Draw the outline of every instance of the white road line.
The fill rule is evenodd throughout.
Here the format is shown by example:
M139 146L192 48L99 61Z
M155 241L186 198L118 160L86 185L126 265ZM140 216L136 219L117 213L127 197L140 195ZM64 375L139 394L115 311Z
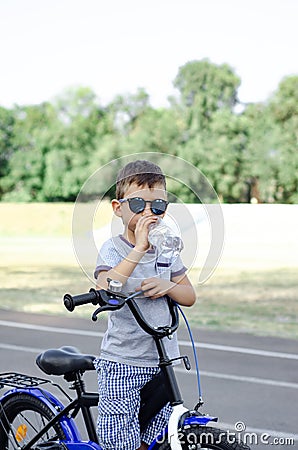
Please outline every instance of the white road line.
M30 353L38 354L44 351L45 349L30 347L21 346L17 345L5 344L1 343L0 345L0 349L6 350L17 351L23 352Z
M24 329L31 330L48 332L65 334L69 334L82 336L99 337L103 337L105 333L99 331L95 332L93 331L73 329L69 328L54 327L32 324L15 322L11 321L4 321L0 320L0 326L4 326L8 327Z
M267 385L271 386L289 388L294 389L298 389L298 383L287 382L275 380L259 378L255 377L248 377L230 374L220 373L216 372L200 371L200 375L211 378L223 379L233 381L257 384ZM17 351L38 354L46 350L41 348L36 348L21 346L17 345L5 344L0 343L0 349L13 351ZM196 371L192 369L188 371L184 369L180 368L175 368L175 372L186 374L196 375Z
M245 430L241 433L239 433L239 435L243 438L244 433L250 434L254 433L258 435L267 435L267 437L275 438L288 439L298 440L298 434L290 433L292 432L280 431L272 430L256 428L247 426ZM231 424L225 423L219 421L218 423L219 427L232 432L235 432L237 436L238 434L235 430L235 424ZM271 440L268 440L268 445L270 441Z
M204 348L210 350L230 352L246 354L250 354L256 356L275 358L298 360L298 354L287 353L283 352L276 352L256 349L250 348L229 346L205 343L201 342L195 342L195 346L198 348ZM33 324L22 323L10 321L4 321L0 320L0 326L12 327L17 328L39 331L67 334L82 336L88 336L97 338L99 337L103 337L105 333L98 331L93 331L73 329L56 327L45 326ZM179 340L179 346L191 347L191 343L189 341Z
M211 378L223 379L227 380L244 382L249 383L266 385L278 387L283 387L287 388L298 389L298 383L281 381L254 377L249 377L237 375L221 373L217 372L212 372L200 370L200 375L205 376ZM182 368L175 368L175 372L180 372L186 374L196 375L196 370L192 369L188 371Z
M256 349L250 348L230 346L221 345L215 344L201 343L195 342L195 346L198 348L204 348L212 350L231 352L238 353L246 354L250 354L256 356L275 358L289 359L298 360L298 354L294 354L282 352L276 352ZM179 339L179 344L183 346L191 347L191 343L187 341L180 341Z

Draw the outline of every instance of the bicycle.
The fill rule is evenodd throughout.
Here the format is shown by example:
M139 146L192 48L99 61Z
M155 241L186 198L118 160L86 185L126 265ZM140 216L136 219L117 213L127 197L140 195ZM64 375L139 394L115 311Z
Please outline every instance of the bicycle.
M90 409L98 404L98 393L87 392L83 378L84 372L94 370L93 362L96 356L81 353L76 347L65 346L58 349L48 349L36 357L36 365L47 375L63 376L70 384L69 388L75 391L76 396L73 400L63 388L50 380L13 372L0 374L0 389L5 385L11 387L0 399L0 438L1 450L102 450L97 440L96 429ZM178 386L173 367L173 360L168 359L162 339L170 338L177 329L179 324L177 305L168 297L167 299L171 317L171 325L155 328L149 325L144 318L134 298L140 295L140 291L128 296L123 295L117 284L110 283L108 290L96 290L92 288L89 292L73 296L69 294L64 294L64 305L71 312L78 306L90 303L100 306L92 314L92 320L96 321L100 312L116 310L127 304L138 323L154 340L158 350L160 372L141 390L141 405L139 415L140 427L142 431L163 406L170 402L173 410L167 427L150 446L148 450L192 450L201 448L217 450L249 450L249 447L236 437L232 439L228 432L210 426L209 422L217 421L216 417L203 414L198 410L203 403L201 397L194 410L189 410L183 406L183 401ZM81 410L89 441L83 440L74 419ZM52 385L65 395L68 402L66 406L53 394L43 387L47 383ZM182 359L187 370L191 368L187 355L175 359Z

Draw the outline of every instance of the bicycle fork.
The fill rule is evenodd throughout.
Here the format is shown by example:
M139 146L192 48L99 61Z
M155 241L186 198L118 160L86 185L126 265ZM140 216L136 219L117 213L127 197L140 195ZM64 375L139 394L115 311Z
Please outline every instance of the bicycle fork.
M160 360L159 362L159 366L165 377L169 401L173 409L173 410L168 423L167 434L167 438L172 450L183 450L179 438L179 429L183 429L185 426L196 425L205 425L211 421L218 421L217 417L202 415L196 411L191 411L184 407L182 398L174 371L172 361L182 359L188 371L190 367L189 361L187 356L183 356L170 360L167 356L164 344L162 340L158 338L155 338L157 348ZM165 432L163 435L157 438L156 442L158 442L160 437L163 439L165 438ZM153 449L155 444L149 447L149 450Z

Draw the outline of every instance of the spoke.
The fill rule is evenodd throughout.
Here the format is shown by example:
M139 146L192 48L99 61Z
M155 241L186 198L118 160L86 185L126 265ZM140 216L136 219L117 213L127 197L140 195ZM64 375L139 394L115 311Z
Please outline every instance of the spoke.
M20 445L24 445L30 441L38 431L44 427L48 422L46 418L38 412L28 411L27 410L27 414L21 413L17 416L15 420L10 426L10 432L8 436L10 442L13 446L13 449L20 449ZM56 439L57 435L53 428L52 428L46 432L45 435L40 438L39 442L46 442L51 439ZM25 424L28 428L24 437L18 442L16 437L19 427ZM31 414L29 416L28 412Z

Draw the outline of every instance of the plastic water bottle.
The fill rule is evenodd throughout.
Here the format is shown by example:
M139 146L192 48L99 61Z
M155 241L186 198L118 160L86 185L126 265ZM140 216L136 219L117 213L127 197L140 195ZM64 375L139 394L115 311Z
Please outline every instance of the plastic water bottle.
M171 252L173 255L177 255L182 251L183 247L183 243L181 238L175 234L173 230L161 219L158 219L158 221L149 227L148 240L151 245L156 249L158 254L163 254Z

